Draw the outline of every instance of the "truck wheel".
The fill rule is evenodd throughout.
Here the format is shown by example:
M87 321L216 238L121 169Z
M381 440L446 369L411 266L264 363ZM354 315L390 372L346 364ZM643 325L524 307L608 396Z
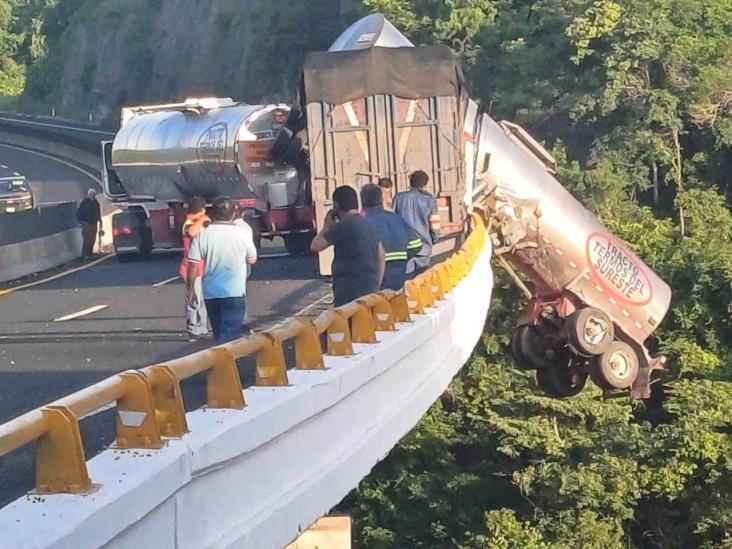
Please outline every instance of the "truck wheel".
M606 351L614 339L614 326L608 315L599 309L588 307L576 311L567 318L564 326L565 334L570 345L576 349L579 353L587 355L600 355Z
M285 247L288 253L292 256L300 256L309 252L311 243L314 235L301 233L303 234L295 234L285 235L283 238Z
M555 364L554 357L548 355L547 351L553 351L542 339L538 333L539 329L537 327L528 325L521 325L513 333L511 345L513 355L520 368L530 370L552 368Z
M564 366L555 366L553 367L540 369L536 371L537 386L548 396L559 399L573 397L580 393L586 384L587 374L582 373Z
M639 359L633 348L625 342L619 341L614 341L605 352L594 359L591 370L592 380L600 387L604 389L625 389L631 386L639 373Z

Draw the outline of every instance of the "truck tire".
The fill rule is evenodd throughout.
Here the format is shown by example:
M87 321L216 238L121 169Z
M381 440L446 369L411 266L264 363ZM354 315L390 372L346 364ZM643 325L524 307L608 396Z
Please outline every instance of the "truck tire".
M297 233L283 236L284 244L287 251L291 256L301 256L309 253L313 235L308 233Z
M614 341L604 353L594 358L590 372L591 377L594 383L603 389L627 389L634 383L639 371L639 361L637 353L629 344L621 341Z
M576 311L567 318L564 326L565 334L569 344L579 353L585 355L600 355L608 349L614 338L614 325L608 315L603 311L597 308L587 307Z
M511 343L512 353L519 367L526 370L535 370L555 367L555 362L553 357L547 355L547 348L546 344L542 342L536 326L523 325L516 328L513 334Z
M553 367L540 369L536 371L536 379L538 387L548 396L559 399L568 398L575 396L581 392L586 384L587 374L578 372L563 366L557 366Z

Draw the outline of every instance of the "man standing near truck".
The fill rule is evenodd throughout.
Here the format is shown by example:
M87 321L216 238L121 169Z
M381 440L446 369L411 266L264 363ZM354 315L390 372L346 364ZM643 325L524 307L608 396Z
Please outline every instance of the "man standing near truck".
M81 224L83 244L82 245L82 257L87 258L92 256L95 243L97 236L97 229L102 235L102 226L101 209L99 203L96 199L96 191L93 189L89 189L86 197L81 202L77 210L77 221Z
M234 224L235 203L227 197L219 197L213 200L211 211L212 223L193 239L188 255L188 266L187 281L190 307L197 307L199 298L195 292L195 281L200 277L198 265L203 264L203 280L202 287L204 301L216 343L223 343L237 339L241 334L245 310L247 266L256 263L257 253L251 230L246 226Z
M332 197L334 206L326 215L323 228L314 238L311 244L311 251L318 253L334 245L333 276L333 285L334 303L336 307L342 305L369 294L378 291L384 274L384 250L375 226L359 213L358 198L355 190L348 186L340 186L334 192Z
M368 184L361 188L361 202L366 217L373 223L377 230L385 253L385 272L381 285L381 289L401 290L404 286L408 258L416 256L422 246L421 237L398 215L384 209L382 199L383 195L382 187L372 184Z
M425 189L429 181L429 176L423 171L419 170L410 175L410 190L396 194L393 204L395 213L399 214L420 236L422 243L421 249L415 257L409 260L407 267L407 277L412 278L424 271L430 266L433 244L438 241L441 224L435 197Z

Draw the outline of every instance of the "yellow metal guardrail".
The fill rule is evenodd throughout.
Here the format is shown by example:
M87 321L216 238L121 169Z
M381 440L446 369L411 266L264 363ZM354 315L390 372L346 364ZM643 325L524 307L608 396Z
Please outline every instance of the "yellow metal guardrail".
M298 318L269 330L158 365L123 372L26 414L0 426L0 457L36 440L36 491L43 493L84 493L92 490L93 484L88 474L79 428L79 419L115 402L117 410L115 447L122 449L152 449L162 447L165 438L181 438L188 430L180 382L199 374L206 373L207 407L241 409L246 405L235 360L254 355L256 363L256 386L287 386L288 378L283 346L284 341L295 340L295 367L302 370L324 370L321 335L326 334L327 354L333 356L353 355L353 343L377 344L376 331L395 331L395 322L410 322L410 314L421 314L453 289L471 270L487 238L484 223L477 214L472 214L473 230L461 247L446 260L405 284L405 292L382 291L322 313L314 319Z

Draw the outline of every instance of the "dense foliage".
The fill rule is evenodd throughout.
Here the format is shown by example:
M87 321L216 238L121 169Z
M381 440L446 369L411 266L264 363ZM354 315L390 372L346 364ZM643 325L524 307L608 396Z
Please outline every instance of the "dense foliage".
M229 18L226 11L216 12L220 40L248 32L250 48L236 58L254 79L254 95L296 86L297 66L304 50L325 47L355 16L381 10L418 43L446 42L463 58L474 96L497 118L515 119L547 143L560 163L560 180L672 285L673 306L650 346L670 359L651 401L603 400L595 387L568 401L551 400L538 393L532 375L515 370L507 352L508 336L520 305L517 292L500 277L484 339L448 393L341 506L355 518L361 547L482 547L509 548L732 547L732 217L730 213L732 152L732 0L294 0L216 0L217 10L249 9ZM25 88L26 97L38 102L63 91L60 75L71 35L94 25L128 22L121 62L130 92L114 101L144 98L153 70L153 55L135 16L151 17L140 2L88 0L0 0L0 95L17 95ZM85 102L101 79L97 57L76 63L81 76L73 80ZM166 4L151 0L144 5L157 11Z
M363 547L597 547L732 547L732 219L728 203L732 190L732 2L684 0L539 0L364 0L369 8L383 12L420 42L444 41L458 51L467 65L474 92L496 117L518 120L549 143L561 164L560 180L673 286L674 305L651 345L670 359L650 402L603 401L595 387L566 402L541 397L530 374L516 371L507 355L508 338L517 310L517 293L507 284L498 284L483 342L449 392L345 503L356 519Z

